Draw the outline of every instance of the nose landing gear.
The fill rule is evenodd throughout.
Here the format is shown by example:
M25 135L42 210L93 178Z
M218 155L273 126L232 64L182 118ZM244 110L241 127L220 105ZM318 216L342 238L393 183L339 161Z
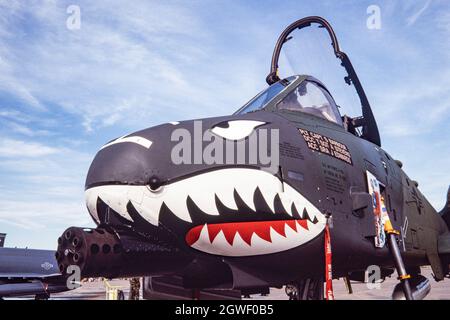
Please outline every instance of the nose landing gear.
M324 300L324 290L323 286L324 280L321 276L320 278L311 278L303 279L294 283L289 284L285 286L285 291L289 298L289 300Z
M398 246L397 239L398 231L394 230L389 220L385 225L385 232L387 236L389 242L389 246L396 268L398 274L398 278L403 285L403 290L407 301L408 300L414 300L409 280L411 277L407 272Z

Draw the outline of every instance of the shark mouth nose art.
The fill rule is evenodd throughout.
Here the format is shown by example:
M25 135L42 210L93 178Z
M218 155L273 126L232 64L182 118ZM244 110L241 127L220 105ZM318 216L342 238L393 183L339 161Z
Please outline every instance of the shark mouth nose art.
M198 225L190 230L186 236L186 243L195 249L212 254L227 256L246 256L266 254L278 252L294 248L303 244L312 239L319 234L322 229L316 218L313 222L307 219L291 219L289 220L257 221Z
M97 186L86 190L86 200L88 209L96 221L100 220L101 210L114 211L124 223L147 223L149 230L155 230L163 227L174 231L182 237L181 241L193 249L214 255L227 256L252 256L273 253L288 250L307 243L321 234L325 226L325 216L297 190L270 173L262 170L246 168L225 168L199 173L164 185L156 193L147 186L127 185L111 185ZM99 208L98 202L105 204Z

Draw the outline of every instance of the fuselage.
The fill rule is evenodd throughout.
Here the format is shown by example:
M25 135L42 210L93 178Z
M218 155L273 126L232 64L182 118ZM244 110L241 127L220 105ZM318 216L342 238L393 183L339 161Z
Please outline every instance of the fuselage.
M252 287L286 284L296 279L324 275L324 230L327 222L330 228L333 253L333 273L336 278L352 271L362 271L373 264L392 270L393 264L386 246L374 247L375 226L373 213L367 207L354 205L362 196L368 195L367 172L376 177L381 185L386 210L395 229L400 230L404 257L410 267L428 264L427 255L434 249L427 244L425 235L435 237L448 231L444 222L393 158L380 147L347 131L341 123L309 113L281 109L277 107L306 77L298 77L259 110L222 117L169 123L139 131L112 141L104 146L97 154L89 170L86 182L86 201L89 212L97 225L135 232L149 241L162 241L178 248L189 258L183 261L184 266L166 266L171 270L205 286ZM225 271L215 278L203 273L214 273L213 268Z

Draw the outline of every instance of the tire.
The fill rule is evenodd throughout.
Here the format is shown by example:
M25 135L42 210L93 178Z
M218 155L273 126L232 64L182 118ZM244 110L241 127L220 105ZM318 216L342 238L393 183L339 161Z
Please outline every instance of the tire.
M290 300L324 300L323 278L306 278L308 279L303 279L291 284L286 285L285 290Z

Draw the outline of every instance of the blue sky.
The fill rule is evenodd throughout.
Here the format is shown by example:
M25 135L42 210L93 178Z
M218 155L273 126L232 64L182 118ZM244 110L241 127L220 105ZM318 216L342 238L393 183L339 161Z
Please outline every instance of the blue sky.
M42 248L56 248L56 239L65 228L71 226L93 226L84 203L84 182L88 167L96 152L104 143L118 136L163 122L230 114L266 86L265 81L274 44L280 32L292 21L308 15L320 15L329 20L334 27L343 50L348 53L364 86L379 124L383 146L392 156L402 161L409 176L419 181L421 190L438 210L444 205L447 187L450 183L450 4L447 0L387 1L152 1L74 1L0 1L0 232L8 232L6 246ZM81 29L71 30L66 27L68 5L79 5L81 12ZM381 29L367 29L367 7L373 4L380 8ZM345 97L334 93L345 114ZM319 72L320 63L311 62L310 68Z

